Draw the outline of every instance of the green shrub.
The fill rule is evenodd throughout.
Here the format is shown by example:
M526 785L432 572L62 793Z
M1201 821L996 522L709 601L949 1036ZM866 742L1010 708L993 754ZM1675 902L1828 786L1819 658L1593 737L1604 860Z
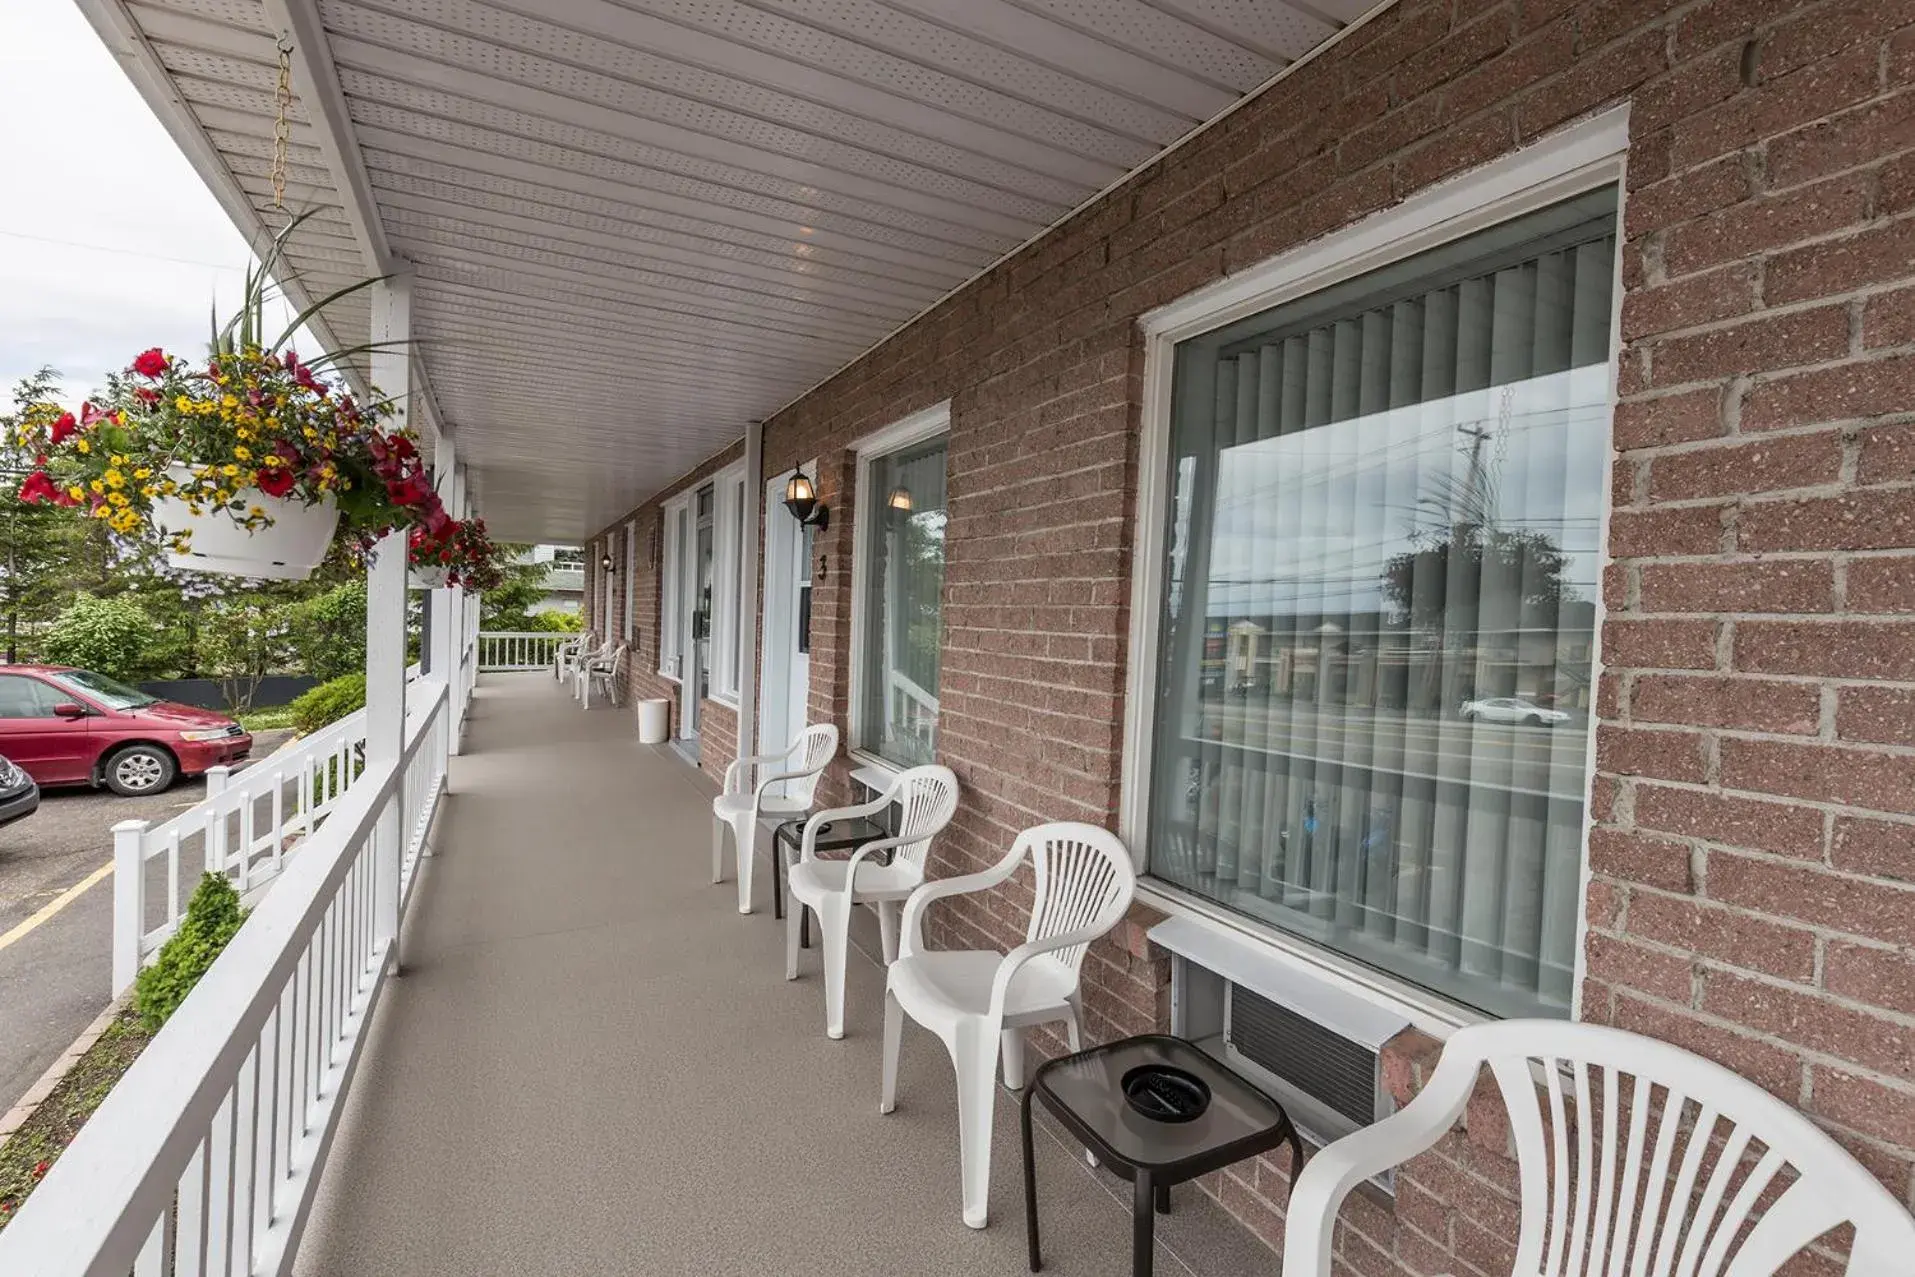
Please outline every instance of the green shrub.
M364 706L366 702L366 680L363 672L342 675L311 689L294 700L291 707L293 727L302 735L307 735L343 718Z
M339 585L324 593L291 606L291 641L304 672L325 682L364 668L366 651L367 586L362 577Z
M136 1007L147 1030L156 1032L173 1013L237 931L245 918L237 892L225 875L207 871L194 892L178 930L163 945L154 963L141 971L136 982Z
M567 633L581 632L584 625L583 617L577 613L569 613L556 610L534 611L528 615L528 631Z
M82 667L117 679L136 680L147 673L147 657L157 638L157 630L149 616L137 603L125 598L99 598L84 594L76 596L41 637L41 658L49 663Z

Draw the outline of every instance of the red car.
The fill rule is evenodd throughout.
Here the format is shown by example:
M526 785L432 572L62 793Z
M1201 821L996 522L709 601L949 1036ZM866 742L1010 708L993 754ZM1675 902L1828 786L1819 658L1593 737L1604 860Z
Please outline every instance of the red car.
M248 757L253 738L237 723L221 713L159 699L100 674L69 667L14 665L0 668L0 751L41 785L104 785L123 795L144 795L164 790L182 774L197 775L218 764L229 764Z

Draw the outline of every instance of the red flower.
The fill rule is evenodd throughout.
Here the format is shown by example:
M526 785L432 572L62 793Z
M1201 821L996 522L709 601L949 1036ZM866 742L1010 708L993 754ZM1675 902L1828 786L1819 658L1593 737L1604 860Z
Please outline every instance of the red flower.
M113 414L96 408L90 401L83 402L80 418L80 425L82 429L90 428L99 422L112 419Z
M48 474L43 470L35 470L21 485L18 495L21 501L27 503L57 502L63 494L56 488Z
M50 441L52 445L58 445L79 432L79 427L71 412L61 414L51 427Z
M159 348L151 348L141 353L132 364L133 370L140 375L152 379L157 379L165 375L169 367L169 359Z
M295 476L283 467L262 468L255 473L255 482L261 491L272 497L284 497L296 484Z
M147 387L139 387L134 390L135 395L141 402L151 405L159 403L161 399L159 392Z
M47 1160L42 1160L33 1167L32 1175L35 1180L43 1178L50 1168L51 1162Z

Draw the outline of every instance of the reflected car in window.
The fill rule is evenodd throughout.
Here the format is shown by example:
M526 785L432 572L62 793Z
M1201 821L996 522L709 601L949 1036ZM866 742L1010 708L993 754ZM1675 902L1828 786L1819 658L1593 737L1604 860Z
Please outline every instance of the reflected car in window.
M1571 715L1563 711L1542 706L1518 697L1498 697L1465 701L1461 707L1461 715L1468 720L1495 723L1552 726L1570 721Z

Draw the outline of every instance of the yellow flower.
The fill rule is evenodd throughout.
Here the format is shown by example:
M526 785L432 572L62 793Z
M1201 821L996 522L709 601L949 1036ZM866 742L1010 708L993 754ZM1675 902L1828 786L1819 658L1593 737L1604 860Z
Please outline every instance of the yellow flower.
M128 464L128 459L124 455L114 454L109 457L109 464L116 467L122 467Z
M252 455L249 449L242 445L234 447L233 452L234 457L239 461L245 462L251 460Z
M319 437L318 432L312 426L303 427L303 434L306 439L311 440L315 440Z
M88 486L95 493L102 493L106 490L102 480L91 480Z
M151 472L150 468L144 467L138 467L134 472L135 479L143 480L151 476Z
M229 394L223 396L220 402L221 406L229 409L238 407L240 402L237 397Z
M258 518L263 518L265 514L263 507L256 505L252 505L248 511L249 517Z
M111 512L110 507L103 504L94 508L92 512L92 516L97 519L103 519L108 517Z
M75 447L82 453L89 453L91 450L91 446L88 440L82 437L75 440Z
M186 394L181 394L176 397L175 406L176 411L184 414L192 411L194 406L192 401Z
M107 487L116 489L123 486L124 480L122 473L116 468L110 468L103 473L103 480Z
M229 478L235 477L239 474L239 470L237 466L231 463L220 466L219 470L221 474Z
M261 461L262 466L266 468L273 468L281 466L285 464L283 458L276 454L267 454Z
M158 496L158 489L151 485L141 486L140 492L143 496L148 498L152 498Z
M129 498L122 492L115 491L107 494L106 500L112 505L117 506L123 506L129 504Z
M70 498L77 501L83 498L85 494L85 489L78 485L69 486L68 493Z

